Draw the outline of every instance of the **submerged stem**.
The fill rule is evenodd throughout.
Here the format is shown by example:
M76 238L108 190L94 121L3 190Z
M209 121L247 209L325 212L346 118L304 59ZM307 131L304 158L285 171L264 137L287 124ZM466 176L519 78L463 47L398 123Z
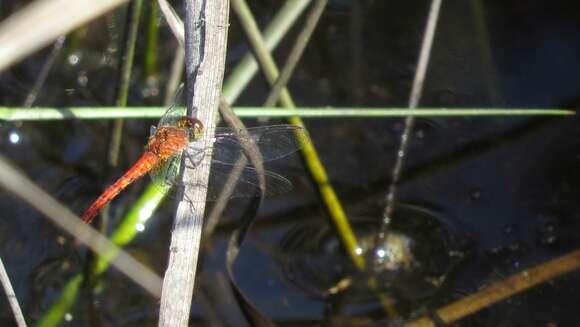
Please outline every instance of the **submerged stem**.
M409 139L414 125L414 116L408 115L405 120L405 127L401 136L399 148L396 154L396 161L392 171L392 178L386 199L386 204L382 219L382 224L375 245L380 246L386 237L393 213L395 204L398 185L407 151ZM442 0L432 0L431 6L424 35L409 101L409 109L416 109L421 97L434 36Z

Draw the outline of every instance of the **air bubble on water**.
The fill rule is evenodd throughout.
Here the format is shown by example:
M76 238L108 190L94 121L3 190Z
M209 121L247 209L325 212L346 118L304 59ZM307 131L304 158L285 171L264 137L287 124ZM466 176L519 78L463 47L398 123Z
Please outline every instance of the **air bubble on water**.
M413 255L411 251L411 239L401 233L391 232L386 235L381 244L375 248L374 255L375 255L374 262L375 266L384 269L392 271L410 267L413 260Z
M145 225L142 223L137 223L135 226L136 231L139 232L143 232L145 229Z
M425 136L425 131L423 129L419 129L415 131L415 134L416 138L421 139L423 139Z
M515 252L519 251L521 248L521 246L519 242L515 242L515 243L510 244L508 248L512 251Z
M541 239L541 244L546 245L551 245L555 244L557 240L556 236L552 235L546 235L545 237Z
M504 226L502 230L504 234L509 235L515 234L514 233L516 229L516 226L513 224L509 224L505 226Z
M73 320L73 315L71 313L67 312L66 314L65 312L64 319L65 321L69 322Z
M558 231L557 226L553 223L548 222L540 231L539 236L539 241L540 245L547 246L551 246L557 243L558 241Z
M474 188L469 191L469 196L472 201L476 201L480 199L481 197L481 189L477 188Z
M88 83L88 77L86 73L86 72L83 71L79 73L77 77L77 81L79 85L79 86L86 87Z
M73 66L78 64L80 60L80 57L76 54L72 54L68 56L68 60L69 64Z
M383 224L385 225L389 225L391 222L391 218L388 216L384 216L383 219ZM379 235L380 238L384 238L384 236L385 236L383 232L382 231Z
M19 133L15 131L11 131L9 135L9 139L10 143L14 144L18 144L21 140L20 134Z

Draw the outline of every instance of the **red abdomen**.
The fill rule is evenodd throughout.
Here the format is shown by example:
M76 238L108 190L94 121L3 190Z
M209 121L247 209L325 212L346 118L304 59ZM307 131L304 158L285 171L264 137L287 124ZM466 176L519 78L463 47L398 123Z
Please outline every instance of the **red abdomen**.
M149 171L159 161L159 157L154 153L147 151L140 158L128 171L113 184L106 189L99 198L97 198L89 208L83 213L82 218L85 223L89 224L92 220L105 204L114 198L125 188L134 181Z

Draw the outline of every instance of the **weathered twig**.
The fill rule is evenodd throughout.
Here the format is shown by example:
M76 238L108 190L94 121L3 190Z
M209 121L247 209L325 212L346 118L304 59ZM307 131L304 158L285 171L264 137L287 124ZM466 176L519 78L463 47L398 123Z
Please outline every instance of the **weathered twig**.
M7 299L11 307L17 326L21 327L25 327L26 323L19 304L15 293L12 286L8 275L3 263L2 259L0 257L0 281L5 291Z
M227 40L227 32L229 13L229 0L186 0L185 34L186 72L187 79L186 90L188 113L197 112L197 118L205 125L204 134L197 146L204 148L211 146L223 78ZM185 186L180 192L170 247L169 261L163 284L159 326L187 326L190 309L200 242L207 187L209 172L209 163L211 159L211 150L197 167L191 170L186 164L183 174L184 185L193 185L192 187Z
M437 309L434 313L444 325L450 324L519 293L567 273L571 272L580 268L580 249L554 259L532 268L526 269L504 280L489 285L476 292L457 301ZM437 323L429 318L421 318L404 325L406 327L435 327L440 325L440 322Z

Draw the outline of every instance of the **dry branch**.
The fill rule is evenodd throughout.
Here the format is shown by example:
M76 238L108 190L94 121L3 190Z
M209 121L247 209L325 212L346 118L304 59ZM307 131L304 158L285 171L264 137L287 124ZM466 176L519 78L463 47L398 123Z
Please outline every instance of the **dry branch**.
M203 138L199 142L201 147L209 147L212 141L223 78L227 40L227 29L229 22L229 0L186 0L185 39L187 83L186 91L188 112L196 111L198 119L202 121L205 127ZM164 279L161 302L159 326L187 326L190 310L200 243L207 187L195 187L207 185L209 174L209 163L212 157L209 152L195 170L187 168L183 172L184 185L194 185L186 187L181 191L173 229L168 267Z
M499 282L493 283L483 288L479 291L441 308L434 312L443 323L448 324L455 322L467 316L540 284L567 273L571 272L580 268L580 250L576 250L570 253L544 263L535 267L527 269ZM434 327L439 326L434 321L428 318L422 318L403 325L406 327Z

